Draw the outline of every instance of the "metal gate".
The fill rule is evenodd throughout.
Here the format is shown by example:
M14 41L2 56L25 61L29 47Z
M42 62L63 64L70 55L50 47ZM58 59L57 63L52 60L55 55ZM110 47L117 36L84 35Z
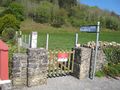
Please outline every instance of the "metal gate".
M65 75L67 75L73 72L74 60L74 51L62 50L51 50L53 51L49 50L49 54L48 59L49 57L48 71L48 77L55 77ZM59 57L61 55L65 56L65 59L64 56L62 60L62 57L60 60Z

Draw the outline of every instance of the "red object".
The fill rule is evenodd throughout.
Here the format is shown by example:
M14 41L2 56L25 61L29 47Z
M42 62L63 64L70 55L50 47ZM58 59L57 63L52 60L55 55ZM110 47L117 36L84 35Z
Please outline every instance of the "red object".
M58 53L58 58L68 58L68 53Z
M1 39L0 42L0 80L8 80L8 48L7 44L5 44Z

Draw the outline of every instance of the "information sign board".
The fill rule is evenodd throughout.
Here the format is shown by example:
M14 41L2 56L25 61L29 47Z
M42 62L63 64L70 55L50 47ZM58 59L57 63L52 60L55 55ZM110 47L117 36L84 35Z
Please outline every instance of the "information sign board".
M88 26L81 26L80 29L81 32L97 32L97 26L95 25L90 25Z

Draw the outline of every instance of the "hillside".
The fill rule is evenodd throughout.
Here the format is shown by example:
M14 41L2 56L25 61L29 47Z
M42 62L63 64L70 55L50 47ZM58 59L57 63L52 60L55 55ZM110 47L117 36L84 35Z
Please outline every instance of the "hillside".
M73 47L74 44L75 34L77 31L79 34L79 43L86 43L86 42L94 40L95 42L95 34L83 33L79 32L79 30L80 26L85 25L96 25L96 24L99 20L101 23L101 29L102 31L100 40L105 41L115 41L119 43L120 42L119 38L120 32L119 34L120 28L120 19L118 15L113 12L105 11L102 10L97 7L92 7L85 5L77 3L76 0L57 0L47 0L15 0L8 3L9 2L2 4L1 2L0 6L2 6L2 8L0 14L0 35L2 35L6 41L9 40L13 39L15 37L10 37L15 35L15 31L21 30L22 32L27 34L31 32L32 31L37 31L41 34L39 35L43 35L42 40L39 40L44 43L44 45L39 45L41 46L45 46L45 44L46 33L52 34L53 38L52 36L51 42L53 43L57 41L59 42L55 45L53 44L54 47L56 45L57 47L61 46L66 42L70 42L69 44L63 47ZM73 3L72 1L73 1L75 2ZM5 0L1 0L3 1ZM7 40L6 39L7 36Z
M1 0L1 6L7 7L6 8L7 10L3 12L2 11L2 16L4 16L4 14L15 14L16 18L20 20L25 20L25 18L32 18L35 22L44 24L47 23L52 26L54 27L69 26L75 27L79 27L83 25L96 24L97 21L100 21L101 23L102 28L105 28L117 31L120 30L120 18L115 12L111 12L104 10L102 10L97 7L93 7L81 4L76 1L78 0L10 0L8 3L7 0ZM12 12L11 9L11 8L13 8ZM14 5L13 3L14 1ZM20 10L22 11L19 11Z
M20 3L25 7L25 11L28 18L29 17L33 18L36 22L44 24L44 23L48 23L52 26L56 27L60 27L64 25L67 26L79 27L83 25L96 24L97 21L100 21L102 26L102 28L107 28L112 30L116 30L116 31L120 30L120 21L119 23L120 18L116 13L103 10L102 10L97 7L93 7L77 3L77 0L48 0L44 1L40 0L37 2L36 0L32 1L27 1L27 2L24 0L25 1Z

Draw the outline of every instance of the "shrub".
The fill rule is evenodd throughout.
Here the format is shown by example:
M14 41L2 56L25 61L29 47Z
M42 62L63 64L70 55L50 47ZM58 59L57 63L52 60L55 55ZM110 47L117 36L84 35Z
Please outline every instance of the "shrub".
M108 65L104 66L103 70L105 74L110 76L113 77L120 76L120 47L118 46L109 46L105 48L104 47L104 52L106 56L106 60L108 61Z
M11 3L5 11L3 11L1 15L4 16L6 14L13 14L19 21L23 21L25 17L24 11L24 7L19 3L12 2L14 3Z
M60 27L64 24L65 24L67 17L67 13L65 9L58 9L52 17L52 21L51 25L55 27Z
M0 5L7 7L12 1L13 0L0 0Z
M115 17L111 16L107 17L106 18L106 28L114 30L119 30L120 28L119 24L120 25L119 19Z
M45 1L43 1L43 3L42 1L36 11L36 18L34 20L41 23L47 23L51 21L51 13L53 8L53 4L49 2Z
M120 63L120 47L118 46L109 46L105 48L104 47L104 52L106 56L106 58L108 62L108 64L116 64Z
M2 32L2 38L4 41L13 40L15 35L15 30L12 28L5 28Z
M80 27L80 25L84 25L85 23L85 21L81 21L81 20L74 17L70 17L69 19L69 23L70 22L72 26L76 27Z
M14 15L8 14L7 14L1 18L0 19L0 35L4 29L7 28L13 28L15 31L19 29L20 27L20 23L19 22Z
M105 67L104 68L103 70L105 74L110 76L113 77L120 76L120 64L113 64L115 65L112 64L110 65L109 65Z

